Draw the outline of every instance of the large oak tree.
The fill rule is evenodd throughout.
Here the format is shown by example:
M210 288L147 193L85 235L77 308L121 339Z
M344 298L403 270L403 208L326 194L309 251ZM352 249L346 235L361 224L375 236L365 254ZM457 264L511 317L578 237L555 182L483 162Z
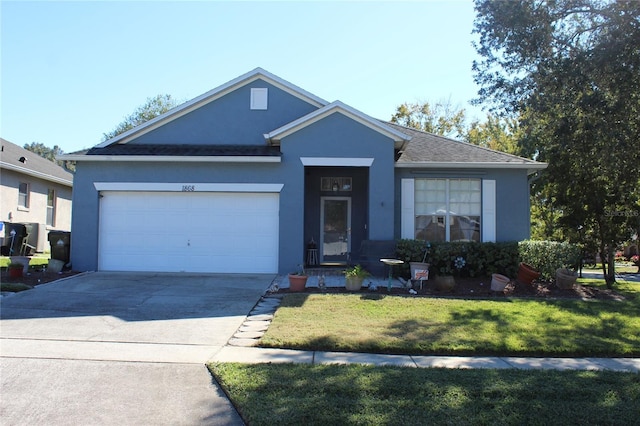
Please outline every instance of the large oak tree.
M478 102L490 103L492 110L520 116L521 136L520 147L523 152L539 160L548 162L549 166L535 188L559 215L557 224L565 228L565 235L590 236L597 244L603 263L603 270L608 287L615 283L614 252L616 246L638 232L640 215L640 2L630 1L568 0L546 1L517 0L503 1L476 0L476 17L474 31L480 36L476 48L483 60L474 63L475 80L481 85Z

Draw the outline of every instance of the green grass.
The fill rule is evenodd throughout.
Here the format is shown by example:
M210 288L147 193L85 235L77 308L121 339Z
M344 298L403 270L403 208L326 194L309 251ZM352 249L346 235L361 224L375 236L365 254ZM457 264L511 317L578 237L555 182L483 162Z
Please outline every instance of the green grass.
M628 283L620 286L627 296L626 301L517 299L472 300L441 298L415 298L379 295L317 294L291 294L285 296L268 330L260 342L261 346L309 350L428 355L436 354L449 355L552 356L640 356L640 283ZM596 285L605 286L599 280Z
M37 266L48 265L50 258L50 254L38 254L31 257L29 264L31 268ZM10 263L10 257L4 256L0 256L0 268L7 268Z
M317 365L267 364L250 365L232 364L212 364L208 367L235 405L247 424L252 426L271 425L414 425L441 424L461 425L494 424L517 425L535 424L624 425L637 423L640 410L640 375L629 373L578 371L469 370L420 369L396 367L378 367L355 365Z
M13 292L18 292L32 289L33 287L30 286L25 284L21 283L2 282L1 284L0 282L0 291Z

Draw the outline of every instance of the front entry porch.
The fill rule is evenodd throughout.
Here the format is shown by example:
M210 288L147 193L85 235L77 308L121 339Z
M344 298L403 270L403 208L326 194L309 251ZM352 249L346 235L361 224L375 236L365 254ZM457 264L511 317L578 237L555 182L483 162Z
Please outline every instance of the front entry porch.
M363 240L368 239L368 211L369 167L305 167L305 189L304 230L305 246L306 250L315 245L317 252L317 256L305 256L307 267L328 266L341 266L351 263Z

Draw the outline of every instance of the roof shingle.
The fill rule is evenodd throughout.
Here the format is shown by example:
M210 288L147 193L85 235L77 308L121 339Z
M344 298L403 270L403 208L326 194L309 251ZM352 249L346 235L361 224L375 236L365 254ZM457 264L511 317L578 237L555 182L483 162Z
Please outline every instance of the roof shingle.
M10 168L18 171L22 170L28 174L35 174L44 179L57 181L72 186L73 178L73 174L67 171L55 163L4 139L0 138L2 149L0 156L0 165L4 168ZM20 161L21 156L25 158L25 162Z

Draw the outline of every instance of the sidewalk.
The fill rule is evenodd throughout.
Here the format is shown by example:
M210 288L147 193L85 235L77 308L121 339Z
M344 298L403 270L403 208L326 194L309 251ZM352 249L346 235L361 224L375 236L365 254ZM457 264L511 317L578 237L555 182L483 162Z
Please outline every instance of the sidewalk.
M269 348L260 348L256 346L268 328L275 312L280 304L281 297L263 297L249 314L243 324L229 341L208 361L215 362L263 363L300 363L313 365L328 364L360 364L386 366L395 366L419 368L448 368L465 369L469 368L504 369L514 368L519 369L588 370L604 370L640 373L640 358L562 358L540 357L501 357L481 356L477 357L457 356L422 356L310 351ZM337 287L345 285L338 277L326 276L326 287ZM388 280L379 278L370 279L369 285L388 286ZM278 286L283 283L285 277L277 277L274 281ZM393 287L400 287L404 284L394 279L391 283Z
M308 351L247 347L225 346L209 361L214 362L267 363L301 363L313 365L328 364L363 364L383 366L395 366L421 368L447 368L464 369L471 368L504 369L514 368L519 369L585 370L605 370L640 373L640 358L563 358L511 357L419 356L331 352Z

